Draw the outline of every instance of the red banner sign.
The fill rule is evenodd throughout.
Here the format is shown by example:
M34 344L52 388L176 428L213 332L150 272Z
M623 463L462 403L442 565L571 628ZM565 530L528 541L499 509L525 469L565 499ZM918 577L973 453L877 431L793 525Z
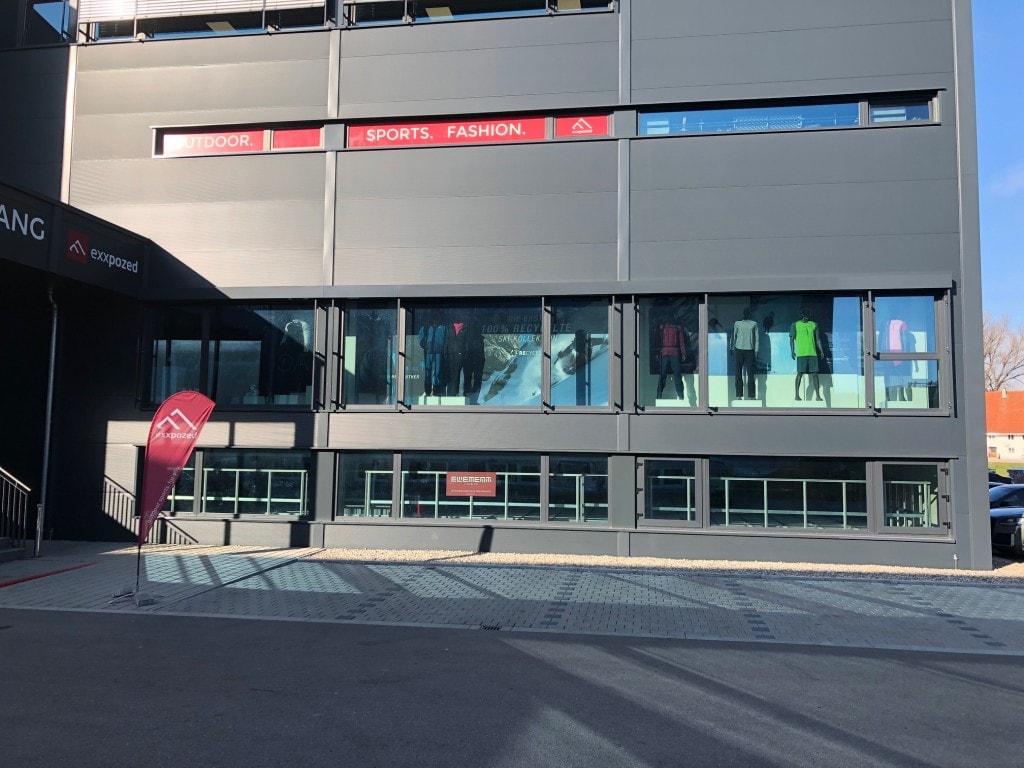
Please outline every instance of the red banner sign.
M465 497L469 496L482 497L495 497L497 492L497 478L496 473L490 472L475 473L467 472L446 472L446 495L450 497Z
M555 118L555 129L554 134L556 138L567 138L587 136L610 136L610 123L609 114L602 115L592 115L561 117Z
M547 137L547 119L542 117L496 119L385 124L353 125L348 128L348 147L383 147L499 143L525 141L544 141Z
M192 391L183 391L170 396L161 404L152 420L146 449L141 497L138 546L141 548L190 456L201 431L211 414L215 403L200 393Z
M264 129L240 130L209 132L164 133L162 137L162 156L181 156L255 152L261 152L265 150Z

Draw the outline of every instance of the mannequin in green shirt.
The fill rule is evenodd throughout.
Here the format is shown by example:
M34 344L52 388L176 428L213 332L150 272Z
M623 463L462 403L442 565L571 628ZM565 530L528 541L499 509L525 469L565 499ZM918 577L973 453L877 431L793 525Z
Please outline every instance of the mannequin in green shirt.
M792 357L797 363L797 372L795 382L795 400L801 401L801 383L805 373L809 375L815 401L821 401L818 372L819 370L818 359L823 354L817 325L810 317L810 311L806 308L801 308L801 319L793 323L789 333L791 353Z

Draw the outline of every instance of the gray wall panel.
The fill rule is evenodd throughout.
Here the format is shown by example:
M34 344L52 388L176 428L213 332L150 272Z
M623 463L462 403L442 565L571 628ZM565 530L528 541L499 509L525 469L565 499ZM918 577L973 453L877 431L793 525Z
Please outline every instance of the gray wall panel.
M637 141L631 145L631 277L643 280L674 273L700 278L724 274L803 276L812 270L832 274L959 270L959 204L952 125L926 127L668 138Z
M451 112L481 112L573 107L617 103L618 82L617 66L618 30L616 14L596 14L576 17L504 19L463 23L353 30L342 33L341 56L340 115L347 118L401 115L441 114Z
M865 415L828 416L826 408L812 414L806 413L779 416L764 414L753 417L740 415L675 415L655 414L630 417L630 449L637 454L672 454L681 452L696 456L716 455L823 456L875 458L922 457L941 459L956 457L964 448L963 425L952 417L872 417ZM685 444L680 442L680 435L687 435Z
M131 162L77 163L71 191L72 204L152 239L206 279L219 286L300 285L318 284L322 279L325 165L321 153L236 157L172 159Z
M60 196L69 54L67 48L52 48L0 51L0 101L3 117L0 121L0 144L6 150L0 154L0 179L25 189L56 198Z
M886 84L890 78L951 73L954 68L949 0L916 0L907 3L873 2L852 4L844 0L787 0L767 6L748 0L728 0L711 4L696 0L638 3L632 10L631 92L635 101L696 100L722 98L749 98L881 90L906 86Z
M616 444L616 422L613 414L576 414L559 416L537 413L461 413L457 415L440 413L410 412L402 414L352 412L330 415L329 448L336 449L464 450L581 451L612 452Z
M352 152L339 154L336 241L336 283L393 284L453 283L490 283L510 280L559 281L570 279L615 279L617 182L615 146L613 142L581 142L516 146Z

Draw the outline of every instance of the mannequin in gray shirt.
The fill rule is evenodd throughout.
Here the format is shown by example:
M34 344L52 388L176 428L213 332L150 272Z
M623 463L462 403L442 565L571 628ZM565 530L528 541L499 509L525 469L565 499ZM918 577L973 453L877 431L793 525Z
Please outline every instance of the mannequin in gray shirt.
M756 400L755 362L759 349L759 331L757 322L752 319L750 309L746 307L743 311L743 319L735 321L730 346L734 354L736 399L744 399L744 371L746 371L746 399Z

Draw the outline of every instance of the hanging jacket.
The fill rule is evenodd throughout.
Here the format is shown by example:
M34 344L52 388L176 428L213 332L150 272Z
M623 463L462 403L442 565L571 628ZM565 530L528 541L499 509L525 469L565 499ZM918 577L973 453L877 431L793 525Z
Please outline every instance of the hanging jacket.
M685 331L680 325L672 323L666 323L658 326L658 335L660 346L659 354L663 356L670 355L678 355L685 358L686 354L686 336Z

